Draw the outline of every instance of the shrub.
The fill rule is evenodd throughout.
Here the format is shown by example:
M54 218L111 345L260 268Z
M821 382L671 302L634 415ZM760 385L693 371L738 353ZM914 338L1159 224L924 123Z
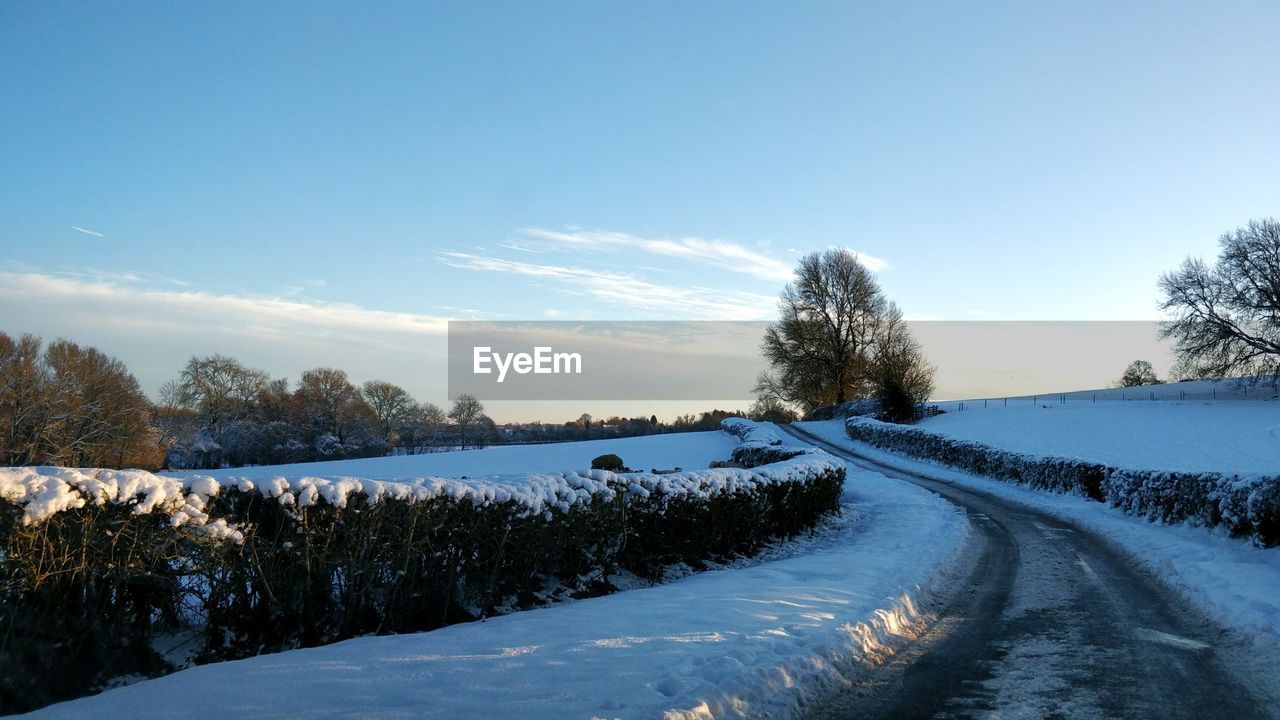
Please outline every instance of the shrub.
M591 469L600 469L614 471L622 471L625 467L621 458L615 454L605 454L594 458L591 462Z

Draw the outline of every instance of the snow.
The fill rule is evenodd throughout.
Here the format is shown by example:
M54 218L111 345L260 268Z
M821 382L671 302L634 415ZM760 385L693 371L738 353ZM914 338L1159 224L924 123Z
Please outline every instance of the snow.
M1236 631L1255 645L1257 657L1273 664L1270 673L1280 678L1280 668L1274 667L1280 657L1280 549L1260 549L1244 541L1198 527L1155 524L1124 514L1121 510L1077 496L1048 493L981 477L908 458L852 441L845 434L842 420L799 423L804 430L839 446L853 448L859 453L891 466L971 487L993 495L1048 512L1108 538L1130 556L1200 608L1221 625Z
M359 638L334 645L203 666L37 711L32 717L169 718L197 697L201 716L305 717L576 718L633 718L796 717L821 694L920 629L932 585L963 547L969 527L961 511L926 491L871 472L851 469L842 499L844 514L817 537L793 543L796 554L742 568L699 573L669 584L507 615L421 634ZM788 474L826 457L809 455L761 470ZM681 442L686 438L664 435L662 441ZM512 449L537 454L547 448Z
M922 422L919 427L931 432L1029 454L1074 457L1123 468L1272 474L1280 469L1280 402L1231 400L1097 402L1072 400L1060 405L1055 396L1046 403L1014 405L967 403L965 411L952 410Z
M771 423L759 423L739 417L730 417L725 419L720 423L723 430L739 437L743 444L754 444L764 446L775 446L783 444L782 435Z
M305 476L316 477L358 477L380 480L397 480L420 477L473 477L535 473L588 468L595 457L610 453L619 455L628 467L638 470L700 469L708 467L711 461L727 459L739 442L735 437L720 431L674 433L627 438L532 445L497 446L479 449L387 457L174 473L178 478L202 475L218 478L237 477L252 479Z
M0 497L23 508L23 524L29 525L42 522L58 512L84 507L87 502L100 506L109 503L128 505L133 513L166 512L174 526L188 525L213 538L239 542L244 538L239 530L221 519L213 520L204 511L208 499L220 492L220 486L206 478L189 483L139 470L78 469L77 468L41 467L0 467Z

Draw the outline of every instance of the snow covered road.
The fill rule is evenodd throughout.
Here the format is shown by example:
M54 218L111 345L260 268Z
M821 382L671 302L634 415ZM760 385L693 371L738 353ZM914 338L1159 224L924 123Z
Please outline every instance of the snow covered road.
M922 638L863 683L830 698L828 705L810 716L814 720L851 717L1158 718L1266 717L1262 704L1247 690L1275 683L1273 677L1234 678L1241 665L1233 656L1250 652L1244 641L1213 624L1205 615L1093 533L1047 513L959 485L905 472L850 453L848 443L832 443L800 430L796 436L842 456L852 464L923 486L964 509L981 539L968 559L971 573L941 612L939 622Z

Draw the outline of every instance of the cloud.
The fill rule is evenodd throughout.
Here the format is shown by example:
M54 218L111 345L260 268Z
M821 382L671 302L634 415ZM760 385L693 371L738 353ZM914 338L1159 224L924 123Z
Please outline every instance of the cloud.
M884 259L854 250L835 245L827 245L828 249L834 250L843 249L848 250L853 253L862 264L868 269L874 272L886 271L889 267L889 263Z
M234 295L136 283L87 275L75 277L47 272L13 272L0 270L0 317L7 318L2 330L11 334L33 332L48 338L63 337L98 348L123 360L149 391L171 378L190 356L224 352L276 376L296 377L303 370L321 366L346 368L356 379L384 378L402 385L421 398L444 399L447 317L370 309L356 305L271 296Z
M101 238L106 236L105 234L100 232L84 228L73 224L70 228L81 233Z
M789 281L793 279L793 268L791 263L726 240L687 237L674 239L660 238L648 238L622 232L590 231L573 228L563 231L556 231L537 228L525 228L519 231L524 236L561 246L582 250L631 249L705 264L771 281ZM852 251L868 269L879 272L888 269L889 263L881 258L857 251ZM524 251L531 251L527 246L511 243L503 246ZM771 247L772 241L762 241L756 244L763 249ZM794 248L787 248L787 252L793 254L799 252Z
M694 318L728 320L764 319L772 315L776 297L740 291L720 291L707 288L661 285L625 274L559 265L529 263L457 252L445 252L440 254L442 263L450 267L498 273L512 274L553 282L561 292L588 296L616 305L675 314L677 318Z
M447 318L367 309L352 304L319 302L268 296L262 297L135 287L99 278L90 280L55 276L50 274L0 272L0 299L72 301L96 308L116 306L124 308L146 307L146 315L158 322L181 317L205 317L221 324L238 324L247 321L260 326L276 326L280 328L376 330L413 334L440 334L446 331ZM126 274L122 279L134 283L139 279Z
M520 231L525 236L573 248L590 250L631 249L715 266L729 271L747 274L765 280L790 281L793 275L792 268L788 263L744 246L723 240L692 237L672 239L656 239L618 232L589 231L574 229L567 231L554 231L536 228L527 228Z

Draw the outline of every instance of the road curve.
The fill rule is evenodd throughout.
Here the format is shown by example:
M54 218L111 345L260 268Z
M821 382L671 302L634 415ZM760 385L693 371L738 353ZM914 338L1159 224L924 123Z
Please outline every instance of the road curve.
M808 717L812 720L856 718L1075 718L1244 719L1269 717L1257 700L1226 670L1228 653L1245 651L1192 606L1093 533L1049 515L974 490L881 465L794 427L782 429L855 465L922 486L964 509L979 539L955 588L936 610L940 619L925 636L903 649L890 663L867 674L854 686L830 697Z

